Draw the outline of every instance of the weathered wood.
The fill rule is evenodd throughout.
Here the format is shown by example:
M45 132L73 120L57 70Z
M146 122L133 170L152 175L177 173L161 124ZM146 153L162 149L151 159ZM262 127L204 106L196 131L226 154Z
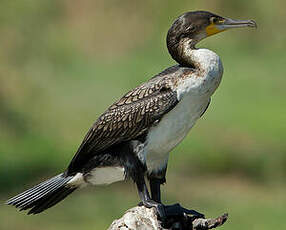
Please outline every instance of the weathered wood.
M167 228L163 228L160 221L157 218L156 211L154 208L150 209L142 206L137 206L126 211L126 213L119 219L113 221L108 230L205 230L215 228L220 226L225 223L228 217L228 214L224 214L217 218L211 218L207 219L201 218L195 219L189 216L184 217L178 221L174 221L171 227Z

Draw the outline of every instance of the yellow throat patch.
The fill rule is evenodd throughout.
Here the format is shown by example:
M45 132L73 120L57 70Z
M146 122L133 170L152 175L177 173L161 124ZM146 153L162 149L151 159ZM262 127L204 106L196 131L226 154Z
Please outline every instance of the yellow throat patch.
M209 36L216 34L225 30L226 29L220 29L213 23L211 24L210 25L206 27L206 31L208 37Z

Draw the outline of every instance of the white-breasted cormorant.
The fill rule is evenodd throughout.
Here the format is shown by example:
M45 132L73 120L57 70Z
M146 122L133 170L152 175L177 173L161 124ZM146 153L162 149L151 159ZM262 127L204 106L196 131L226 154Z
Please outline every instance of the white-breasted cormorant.
M222 17L206 11L186 12L174 21L167 35L167 46L170 54L179 64L168 68L127 93L120 99L108 108L97 120L88 132L68 167L64 172L8 200L6 204L13 205L21 210L30 209L28 214L37 214L54 205L78 188L91 184L97 185L110 183L130 178L136 183L142 204L148 207L156 207L159 216L163 218L169 215L187 212L200 215L194 211L185 209L177 205L171 206L166 206L161 203L160 190L160 185L164 183L169 153L178 144L183 140L189 131L206 110L210 102L211 97L219 85L223 74L222 62L217 54L207 49L198 49L194 46L203 39L212 35L232 28L247 27L256 27L256 23L252 20L234 20ZM150 183L151 197L149 193L145 181L146 175Z

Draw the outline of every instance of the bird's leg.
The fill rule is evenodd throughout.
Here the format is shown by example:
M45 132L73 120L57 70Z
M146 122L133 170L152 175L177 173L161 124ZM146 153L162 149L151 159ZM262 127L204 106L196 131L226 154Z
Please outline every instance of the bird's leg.
M151 199L145 182L144 176L142 174L136 181L136 183L139 195L142 202L145 207L150 208L155 207L157 211L159 217L163 220L166 218L164 207L162 204L155 201Z
M162 227L169 229L187 229L186 224L192 221L197 218L203 217L203 215L199 213L194 210L189 210L184 208L179 204L169 205L165 205L161 204L164 209L165 218L163 220L161 217L162 223ZM148 176L148 181L149 179L152 200L161 203L161 193L160 189L161 185L165 183L166 182L165 175L166 171L163 172L149 175Z
M164 170L159 173L149 175L148 178L150 184L151 194L152 200L157 201L155 202L161 203L161 193L160 186L166 182L165 176L166 172L166 170ZM204 217L204 215L194 210L190 210L183 207L178 203L171 205L164 205L164 207L165 213L167 217L182 217L186 215L190 215L195 218L200 218Z
M155 173L153 172L149 174L147 178L148 178L150 186L152 200L157 201L155 202L161 203L161 188L160 190L161 185L165 183L166 181L166 177L165 179L166 174L167 164L162 170L158 171Z
M150 184L151 195L152 199L153 200L159 203L161 203L161 192L160 188L161 184L163 184L165 182L165 178L163 179L154 178L150 178L149 180Z
M142 142L135 140L134 141L130 141L127 145L124 146L124 154L120 154L122 164L124 165L124 168L128 177L132 178L135 183L136 183L139 195L142 202L142 203L138 205L144 205L145 207L150 208L155 207L160 218L163 219L165 218L164 206L158 202L154 201L150 198L149 192L145 182L145 178L144 177L146 169L139 158L137 157L140 153Z

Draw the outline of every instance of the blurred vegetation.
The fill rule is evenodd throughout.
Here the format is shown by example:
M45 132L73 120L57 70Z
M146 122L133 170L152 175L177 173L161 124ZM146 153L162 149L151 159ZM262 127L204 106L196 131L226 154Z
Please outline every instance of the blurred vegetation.
M70 0L56 1L16 0L12 1L2 0L0 11L0 158L0 195L1 201L39 181L62 171L72 157L89 127L100 114L116 99L124 93L174 63L168 54L165 44L165 35L174 18L186 11L203 9L228 17L244 19L256 19L258 30L235 30L206 39L199 45L213 50L219 54L224 64L224 78L207 112L194 128L189 135L172 153L168 170L168 182L164 196L171 202L181 201L210 214L218 215L220 211L228 210L232 216L229 229L266 229L284 226L280 219L285 213L286 145L285 139L286 123L285 89L286 31L285 2L281 0L230 1L224 0L202 1L179 1L86 0L82 1ZM6 221L0 223L0 229L36 229L37 224L44 224L42 229L90 229L103 229L126 209L137 204L136 189L130 190L131 184L122 183L104 188L90 189L77 194L46 214L31 218L17 212L13 209L1 206L0 216ZM178 194L177 187L183 188Z

